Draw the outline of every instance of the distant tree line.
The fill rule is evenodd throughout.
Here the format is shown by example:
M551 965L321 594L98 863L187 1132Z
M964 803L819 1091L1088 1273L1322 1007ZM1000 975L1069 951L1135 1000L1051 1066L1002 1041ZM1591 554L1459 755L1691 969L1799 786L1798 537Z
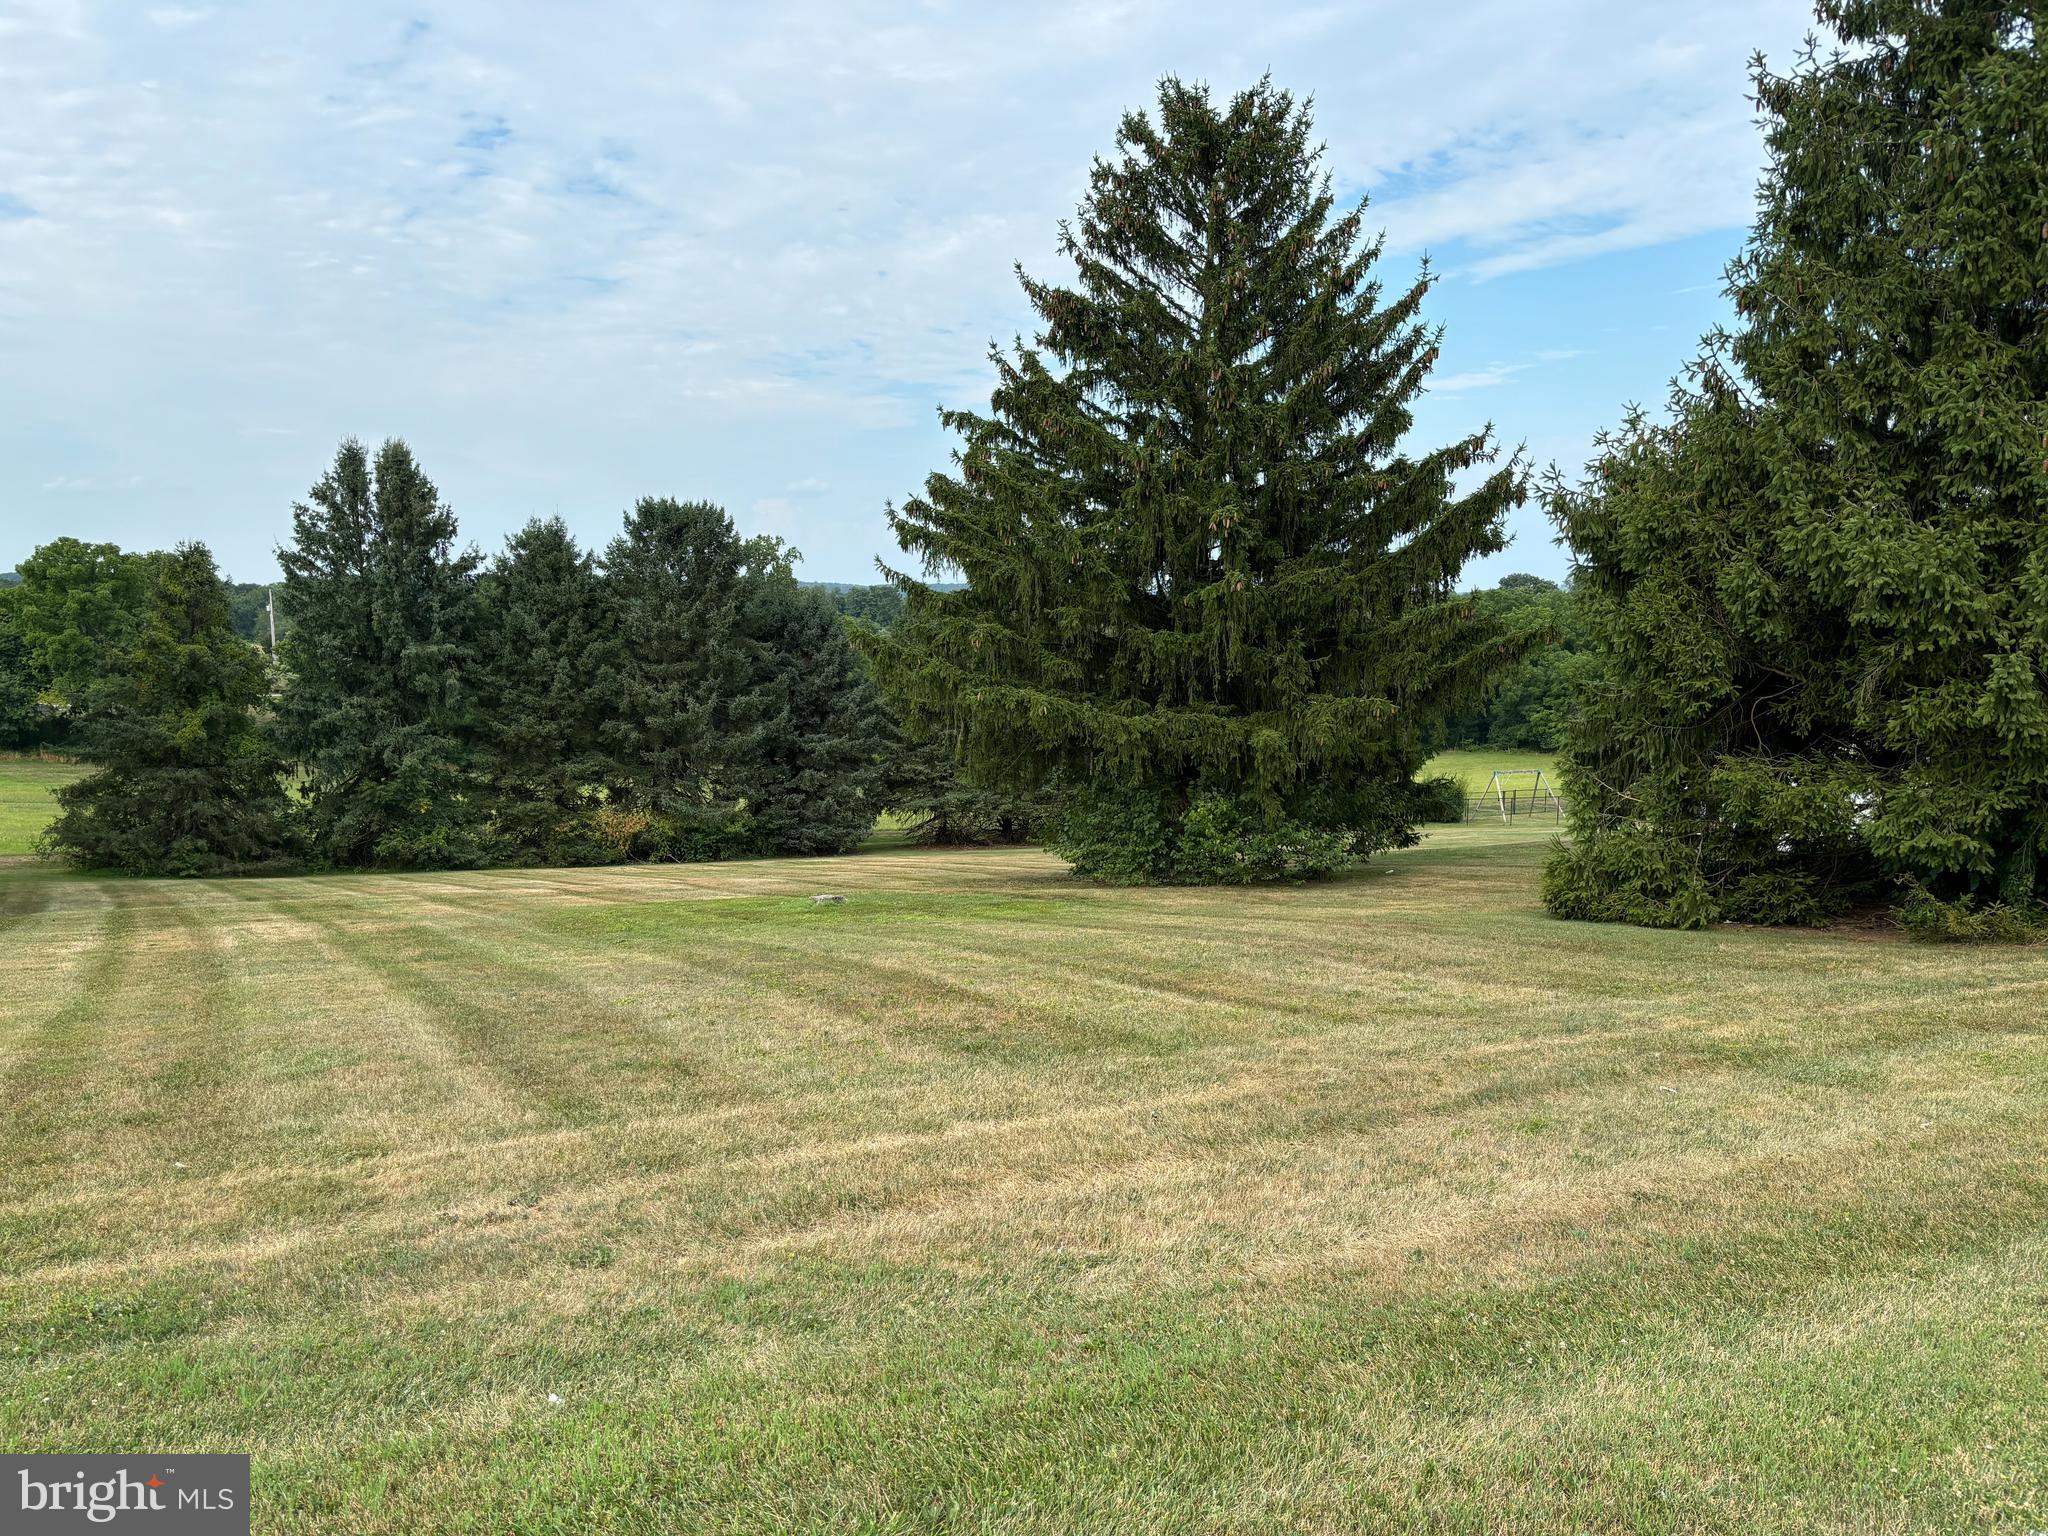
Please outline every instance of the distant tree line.
M1570 590L1560 584L1527 573L1504 576L1495 587L1468 594L1476 611L1503 623L1516 637L1521 659L1488 683L1481 705L1451 715L1444 729L1443 745L1450 748L1486 747L1554 751L1565 742L1576 702L1598 669Z

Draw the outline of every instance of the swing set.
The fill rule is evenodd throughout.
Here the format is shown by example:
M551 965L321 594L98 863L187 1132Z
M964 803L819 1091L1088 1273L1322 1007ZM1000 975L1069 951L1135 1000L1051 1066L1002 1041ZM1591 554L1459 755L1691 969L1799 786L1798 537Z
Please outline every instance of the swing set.
M1548 815L1561 820L1562 803L1542 768L1495 769L1480 801L1474 803L1474 812L1485 806L1487 815L1497 810L1504 824L1512 824L1519 816ZM1525 780L1529 782L1527 788L1522 787Z

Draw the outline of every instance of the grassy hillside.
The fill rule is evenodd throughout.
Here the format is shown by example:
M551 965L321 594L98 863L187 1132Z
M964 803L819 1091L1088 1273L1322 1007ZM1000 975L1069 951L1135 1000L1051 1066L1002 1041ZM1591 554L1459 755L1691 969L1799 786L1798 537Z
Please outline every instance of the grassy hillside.
M1555 764L1553 754L1510 749L1472 748L1446 751L1437 755L1421 770L1420 777L1449 776L1461 779L1465 785L1468 796L1476 797L1484 794L1492 774L1498 770L1541 770L1554 787Z
M2048 1101L2048 966L2040 954L1733 930L1688 935L1552 923L1533 900L1544 834L1452 828L1339 884L1255 891L1088 890L1033 851L887 854L723 866L191 883L82 880L33 866L0 871L0 1321L0 1444L53 1449L131 1445L254 1452L258 1531L1751 1532L2028 1530L2048 1522L2048 1191L2039 1151Z
M0 757L0 856L32 853L37 839L58 813L53 791L88 771L80 766L28 758Z

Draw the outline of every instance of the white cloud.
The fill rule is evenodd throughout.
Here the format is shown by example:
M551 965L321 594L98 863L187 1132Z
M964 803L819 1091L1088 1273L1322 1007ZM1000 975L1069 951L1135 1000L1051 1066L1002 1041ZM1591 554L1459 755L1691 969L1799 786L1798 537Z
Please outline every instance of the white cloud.
M1481 368L1430 378L1427 387L1433 394L1451 394L1503 384L1530 368L1530 364L1511 364L1495 362Z
M1492 278L1745 223L1759 154L1742 65L1752 46L1783 56L1801 21L1779 0L1665 8L1618 0L1478 0L1455 11L1320 3L1269 8L1254 25L1235 4L1066 3L1026 8L841 3L568 12L526 0L249 7L223 28L195 4L136 10L17 0L0 24L0 195L35 214L0 221L0 498L69 484L82 464L159 461L186 498L135 499L119 535L155 545L190 533L215 539L242 569L283 532L285 504L319 473L306 448L349 432L409 434L479 539L564 501L601 520L643 490L715 495L760 517L808 517L794 534L835 570L859 569L887 540L879 512L944 455L933 408L985 395L987 341L1030 328L1011 265L1053 273L1055 221L1070 214L1118 118L1171 70L1230 89L1263 74L1312 96L1341 190L1370 189L1397 252L1431 248L1452 271ZM1508 382L1526 363L1467 370L1433 385L1450 393Z

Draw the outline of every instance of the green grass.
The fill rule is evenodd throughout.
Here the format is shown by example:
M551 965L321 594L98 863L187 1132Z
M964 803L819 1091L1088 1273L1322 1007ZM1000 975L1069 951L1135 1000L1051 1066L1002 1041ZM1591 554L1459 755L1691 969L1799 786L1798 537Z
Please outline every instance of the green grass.
M1492 774L1497 770L1540 769L1554 788L1554 756L1550 753L1489 748L1446 750L1430 760L1421 771L1420 777L1451 776L1463 780L1469 798L1483 795Z
M714 866L180 883L82 879L27 864L0 873L0 1446L252 1451L259 1532L2027 1532L2047 1525L2048 967L2038 951L1944 949L1795 932L1666 933L1550 922L1533 899L1545 834L1455 827L1336 884L1247 891L1087 889L1035 851L910 851Z
M89 771L82 766L30 758L0 757L0 857L33 853L37 839L57 814L54 790Z

